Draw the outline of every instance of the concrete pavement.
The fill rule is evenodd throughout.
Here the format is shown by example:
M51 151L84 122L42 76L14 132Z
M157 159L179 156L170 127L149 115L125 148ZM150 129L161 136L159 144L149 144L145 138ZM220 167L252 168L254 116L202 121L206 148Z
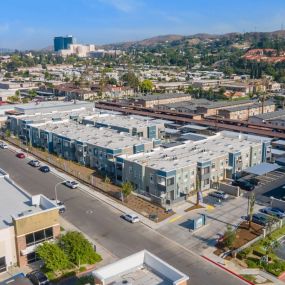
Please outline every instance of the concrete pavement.
M130 224L120 218L121 212L117 210L80 189L72 190L62 185L58 185L58 196L65 204L67 209L63 217L68 221L90 237L93 240L109 250L116 257L121 258L143 249L147 249L160 257L190 276L191 284L213 284L226 285L231 284L235 285L244 283L237 278L204 260L198 255L178 243L147 227L141 224ZM0 150L0 167L7 171L13 180L32 194L42 193L48 197L54 198L54 188L55 184L63 180L51 173L42 174L39 170L27 165L27 160L21 160L15 157L14 153L8 150Z

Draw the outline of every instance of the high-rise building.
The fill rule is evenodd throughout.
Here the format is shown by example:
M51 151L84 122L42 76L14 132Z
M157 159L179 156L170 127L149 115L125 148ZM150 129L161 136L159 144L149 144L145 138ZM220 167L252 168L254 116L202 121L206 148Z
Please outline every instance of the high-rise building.
M68 49L69 47L69 45L73 44L74 40L72 36L58 36L60 37L55 37L54 40L54 51L58 51Z

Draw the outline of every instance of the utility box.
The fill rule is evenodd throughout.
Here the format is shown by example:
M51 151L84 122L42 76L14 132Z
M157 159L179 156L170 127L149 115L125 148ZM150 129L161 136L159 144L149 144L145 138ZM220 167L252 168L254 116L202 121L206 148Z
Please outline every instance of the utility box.
M202 227L206 224L206 216L203 214L199 214L201 215L198 215L191 219L189 221L190 230L196 230Z

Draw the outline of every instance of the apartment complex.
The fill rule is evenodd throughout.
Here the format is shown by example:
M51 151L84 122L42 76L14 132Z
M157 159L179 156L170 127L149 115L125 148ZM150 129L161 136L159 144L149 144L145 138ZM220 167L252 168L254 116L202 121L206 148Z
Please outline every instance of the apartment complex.
M231 178L246 168L260 163L267 160L270 154L270 139L248 135L245 135L223 131L213 136L197 142L185 142L184 144L164 149L159 149L149 153L144 153L131 156L120 156L116 158L116 168L119 175L116 182L120 183L121 175L122 171L122 181L131 181L137 193L148 196L154 201L163 205L174 203L183 200L199 187L201 191L209 189L213 184L228 177Z
M115 130L104 128L96 128L92 126L87 126L70 121L68 122L63 122L36 124L31 124L29 130L27 140L32 146L41 148L51 153L53 153L68 160L72 160L89 167L98 169L103 172L111 176L111 177L115 175L115 157L122 154L126 155L126 156L142 152L150 152L159 141L152 140L136 137L126 133L119 133Z
M44 196L40 194L39 195L31 196L18 186L9 178L9 174L0 169L0 214L1 218L0 223L0 272L5 272L7 268L13 265L24 266L38 260L35 251L36 247L45 241L52 241L59 236L60 232L59 217L58 207L55 203Z
M156 120L147 118L139 118L132 116L127 116L109 115L111 114L103 116L85 116L82 120L82 124L89 124L94 126L98 128L102 127L111 129L116 130L119 132L126 132L134 136L153 139L162 139L164 135L165 126L164 121L160 120Z

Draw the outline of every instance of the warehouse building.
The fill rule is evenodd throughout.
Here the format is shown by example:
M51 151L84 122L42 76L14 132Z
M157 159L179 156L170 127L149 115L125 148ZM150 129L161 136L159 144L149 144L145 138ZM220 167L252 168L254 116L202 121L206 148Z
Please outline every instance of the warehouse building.
M39 195L31 196L12 181L7 173L0 169L0 193L1 197L0 202L0 273L6 271L10 266L17 265L21 267L34 262L38 260L35 252L36 246L46 241L51 241L58 237L60 233L59 216L58 208L56 204L41 194Z
M249 123L261 124L265 124L274 126L285 127L285 110L278 110L278 111L256 115L249 118Z
M154 201L163 205L170 204L183 200L190 195L198 188L202 191L209 189L215 183L226 178L231 178L244 169L267 160L270 155L270 139L254 136L223 131L215 135L196 142L189 142L173 147L156 150L150 153L144 153L131 156L120 156L116 158L117 182L128 181L132 182L136 192L151 198Z

